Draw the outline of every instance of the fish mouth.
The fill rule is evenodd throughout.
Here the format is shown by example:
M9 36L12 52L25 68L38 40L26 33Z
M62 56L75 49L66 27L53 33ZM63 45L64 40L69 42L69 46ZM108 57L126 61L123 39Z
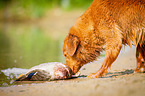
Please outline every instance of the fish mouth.
M56 79L67 79L71 78L73 73L72 70L68 65L64 64L65 65L62 65L56 68L54 74Z

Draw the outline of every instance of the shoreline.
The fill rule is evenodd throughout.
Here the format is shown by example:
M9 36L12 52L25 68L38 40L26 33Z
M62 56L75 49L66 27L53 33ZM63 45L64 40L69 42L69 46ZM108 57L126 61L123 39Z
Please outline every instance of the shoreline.
M124 50L124 48L121 52L121 53L117 59L112 66L111 70L105 76L101 78L89 79L90 78L81 77L72 79L64 80L53 81L37 82L23 82L18 85L15 85L7 87L0 87L0 92L1 96L31 96L43 96L77 96L75 95L84 96L131 96L144 96L145 94L144 89L145 91L145 73L134 73L133 69L136 68L135 48L134 46L132 49L128 50L128 48ZM80 69L81 75L87 75L89 74L97 71L101 65L102 59L91 63L84 66ZM126 51L127 49L127 53Z

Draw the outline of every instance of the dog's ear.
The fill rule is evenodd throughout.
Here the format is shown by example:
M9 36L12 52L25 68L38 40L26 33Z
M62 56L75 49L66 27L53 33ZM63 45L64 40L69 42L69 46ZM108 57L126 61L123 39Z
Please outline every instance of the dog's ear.
M80 42L79 38L78 37L73 35L69 35L68 37L67 46L66 46L68 53L69 56L73 56L77 50L78 46Z

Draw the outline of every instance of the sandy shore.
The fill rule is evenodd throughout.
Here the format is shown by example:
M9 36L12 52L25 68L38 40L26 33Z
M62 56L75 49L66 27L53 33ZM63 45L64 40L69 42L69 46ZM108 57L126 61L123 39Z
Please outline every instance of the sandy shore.
M83 77L66 80L55 81L39 82L24 82L18 85L7 87L0 87L0 96L145 96L145 73L133 73L133 70L136 66L135 49L134 47L131 49L126 48L126 50L123 49L117 60L113 63L112 68L113 69L109 70L109 73L102 78L90 79ZM86 65L81 68L80 73L81 71L81 75L87 75L98 70L101 65L101 63L103 59L101 59L96 62L91 63Z

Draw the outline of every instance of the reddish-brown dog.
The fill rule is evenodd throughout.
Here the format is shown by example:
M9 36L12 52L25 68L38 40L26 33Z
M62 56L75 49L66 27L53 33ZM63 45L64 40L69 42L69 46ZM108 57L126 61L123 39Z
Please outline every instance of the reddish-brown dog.
M137 63L137 67L134 72L144 72L145 70L145 17L145 0L94 0L92 4L91 5L81 17L79 17L75 24L70 30L64 41L63 49L63 53L66 58L66 63L72 70L74 74L85 64L94 60L99 56L101 51L106 50L105 58L103 62L101 67L98 72L91 74L87 77L94 78L101 77L103 74L107 72L107 70L116 59L121 49L122 45L123 44L127 44L132 47L132 41L137 48L136 53Z

